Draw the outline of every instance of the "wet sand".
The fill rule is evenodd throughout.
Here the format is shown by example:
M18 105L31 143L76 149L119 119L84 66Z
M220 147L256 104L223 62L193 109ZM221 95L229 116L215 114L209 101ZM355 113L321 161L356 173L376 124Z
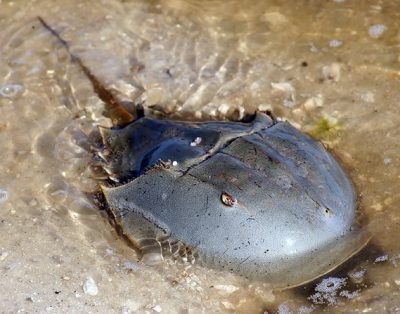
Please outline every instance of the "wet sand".
M0 312L183 313L307 313L311 312L360 313L397 313L400 309L400 244L397 239L400 229L399 191L400 85L400 3L396 1L365 1L361 4L349 1L245 1L110 1L99 4L89 1L44 1L20 2L2 0L0 4L0 139L1 146L0 216ZM97 125L111 125L103 113L103 105L79 67L71 61L65 50L37 21L39 14L55 27L70 44L71 48L106 86L115 91L120 99L144 103L145 109L157 105L176 116L198 119L236 119L257 109L272 109L275 115L318 138L334 152L347 168L359 194L359 219L374 236L370 246L341 269L304 287L282 292L270 290L268 283L252 282L237 276L190 265L175 264L170 261L155 267L146 266L138 260L138 254L120 239L104 215L86 195L98 188L88 167L92 158L90 150L97 133Z

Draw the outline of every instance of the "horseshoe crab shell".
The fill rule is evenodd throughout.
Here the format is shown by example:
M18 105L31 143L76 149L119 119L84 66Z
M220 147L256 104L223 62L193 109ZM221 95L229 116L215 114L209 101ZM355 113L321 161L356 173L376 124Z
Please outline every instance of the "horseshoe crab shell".
M104 146L103 158L107 161L106 169L117 184L102 187L108 207L122 231L143 253L145 257L181 257L190 261L196 260L205 265L238 273L247 277L265 280L277 287L290 287L310 281L328 272L356 253L367 241L365 233L352 231L356 202L354 190L348 177L334 158L322 145L296 129L286 122L276 122L263 113L257 113L253 121L249 123L233 122L213 122L195 123L141 118L122 128L116 129L101 129Z

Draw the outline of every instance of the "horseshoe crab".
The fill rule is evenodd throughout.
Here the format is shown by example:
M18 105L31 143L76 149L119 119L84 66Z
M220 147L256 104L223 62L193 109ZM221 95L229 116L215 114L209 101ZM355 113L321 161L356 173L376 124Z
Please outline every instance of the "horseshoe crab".
M195 123L141 118L123 128L111 129L100 128L105 148L102 154L111 177L118 182L115 186L101 186L107 203L117 223L128 238L140 248L146 257L161 258L168 256L182 257L251 277L262 278L276 285L292 286L305 282L327 272L354 254L363 245L365 238L360 233L352 234L351 229L355 215L355 194L350 180L334 158L320 144L287 123L273 121L267 114L257 113L253 121L249 123L233 122L211 122Z
M101 187L110 212L123 234L139 248L148 262L167 257L183 259L190 262L196 261L209 266L234 272L249 277L267 281L275 287L290 287L308 282L330 271L358 252L369 241L366 233L354 230L356 199L351 181L336 160L322 145L285 122L276 121L266 114L257 112L251 122L197 122L162 120L139 115L133 119L82 63L80 59L71 54L71 59L77 62L92 83L95 91L119 118L119 125L112 128L100 128L104 148L98 153L103 161L110 183ZM68 44L40 18L41 23L69 50Z

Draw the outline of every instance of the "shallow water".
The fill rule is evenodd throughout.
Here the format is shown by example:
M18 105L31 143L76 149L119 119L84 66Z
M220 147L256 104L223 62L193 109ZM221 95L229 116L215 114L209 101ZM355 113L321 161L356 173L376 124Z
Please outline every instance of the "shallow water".
M281 312L396 313L400 311L400 251L399 166L400 110L400 3L396 1L285 1L103 1L37 1L23 2L2 0L0 4L0 139L1 146L0 220L0 302L1 312L134 312L190 313L231 312L246 313ZM154 267L141 264L135 251L119 238L107 220L86 195L97 187L88 168L91 157L88 149L96 136L96 125L110 125L102 115L103 107L83 73L69 58L65 50L37 21L38 14L55 27L70 44L73 52L109 87L114 89L121 99L143 102L147 108L157 105L177 116L190 116L198 119L221 118L239 118L246 112L271 108L276 116L287 119L304 131L312 133L329 146L347 167L359 193L360 218L374 236L371 246L341 269L308 286L282 292L270 290L267 283L251 282L239 277L190 265L176 265L170 262Z

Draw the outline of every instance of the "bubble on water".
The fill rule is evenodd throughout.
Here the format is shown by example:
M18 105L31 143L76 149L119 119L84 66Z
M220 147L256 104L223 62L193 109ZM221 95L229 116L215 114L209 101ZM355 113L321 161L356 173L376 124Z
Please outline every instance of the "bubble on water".
M314 307L313 306L307 307L309 306L301 306L298 311L299 314L309 314L313 312L314 311Z
M23 93L24 89L23 85L15 83L8 83L0 85L0 97L7 98L11 98L9 99L15 98L21 94Z
M8 191L7 191L4 189L0 188L0 203L3 203L7 201L8 199L8 195L9 197Z
M343 41L336 39L334 39L330 41L329 44L330 47L335 48L342 46L343 42Z
M281 304L278 307L278 314L290 314L291 312L287 303L286 302Z
M351 299L353 299L359 296L359 292L358 290L351 292L347 290L343 290L345 291L341 291L339 295L346 298Z
M389 165L392 161L392 159L388 157L384 158L383 162L385 165Z
M92 277L87 277L83 285L83 289L84 293L89 295L94 296L98 294L98 289L97 285L95 281Z
M362 269L360 270L355 270L350 272L349 275L350 279L354 282L357 283L361 283L363 280L366 273L366 269Z
M345 286L347 282L347 278L342 278L330 277L328 278L324 278L315 288L316 293L312 294L309 298L313 303L318 304L324 304L326 303L331 305L337 303L338 291Z
M335 292L346 284L347 278L340 278L331 277L323 279L316 287L314 291L326 293L331 293Z
M377 38L381 37L386 30L387 29L385 25L381 24L376 24L371 26L370 26L368 30L369 35L373 38Z
M387 261L389 259L388 255L384 255L377 257L374 262L374 263L378 263Z

